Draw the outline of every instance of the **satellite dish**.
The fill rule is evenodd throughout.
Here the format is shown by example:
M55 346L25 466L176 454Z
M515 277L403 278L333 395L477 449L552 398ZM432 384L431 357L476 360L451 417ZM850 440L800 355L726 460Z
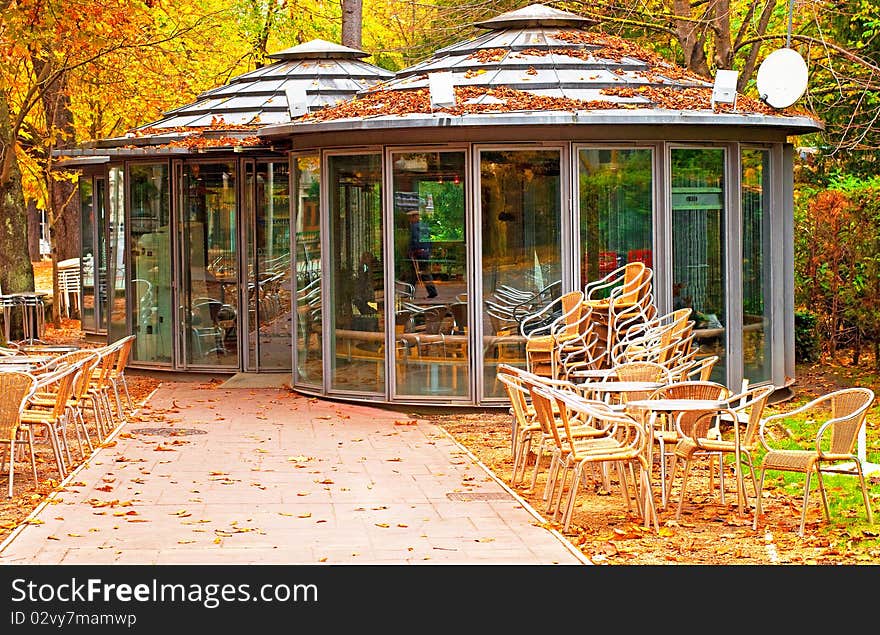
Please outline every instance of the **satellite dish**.
M773 52L766 57L759 68L756 79L758 92L761 99L771 106L778 109L785 108L795 103L804 93L807 87L808 73L807 65L799 53L790 48L783 48Z

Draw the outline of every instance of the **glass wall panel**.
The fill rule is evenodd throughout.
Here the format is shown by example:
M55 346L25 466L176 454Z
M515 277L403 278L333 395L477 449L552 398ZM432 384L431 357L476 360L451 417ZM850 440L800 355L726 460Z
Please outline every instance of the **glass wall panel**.
M764 257L770 253L769 241L770 233L770 151L761 149L743 149L741 154L742 160L741 191L743 226L743 351L744 376L752 383L766 382L771 380L771 356L769 318L770 297L769 266Z
M124 169L120 167L111 167L108 172L108 187L109 191L108 204L108 306L107 310L109 334L108 341L113 342L127 335L126 281L125 238L125 225L124 221L125 207Z
M332 289L331 306L331 363L332 367L331 386L334 390L359 391L381 393L385 390L384 294L377 295L374 311L362 312L355 304L356 290L361 284L363 264L368 262L373 271L383 272L381 194L381 155L329 156L329 174L330 270L328 278Z
M93 179L85 176L79 179L79 193L81 209L81 270L80 274L81 282L81 327L86 332L94 332L96 328L95 297L95 236L96 228L95 203L93 195Z
M585 148L578 151L578 165L581 250L581 289L590 281L599 279L628 262L640 261L653 268L652 249L652 218L653 208L652 149L601 149Z
M289 166L287 162L270 162L260 161L248 165L246 186L248 191L243 198L247 228L248 279L247 284L248 315L247 320L248 370L291 370L290 233Z
M210 163L187 163L183 167L181 194L181 208L183 216L181 226L181 302L185 359L185 365L238 368L238 279L236 249L236 171L234 162Z
M420 152L392 154L393 179L396 359L396 392L400 395L424 395L467 396L469 391L469 361L467 327L467 285L465 213L465 154L461 152ZM355 296L355 308L360 315L375 315L380 304L377 300L383 287L382 269L370 261L361 261L360 283Z
M673 270L673 309L692 307L695 322L696 342L700 347L699 356L716 355L720 358L713 369L712 380L726 384L725 356L726 352L725 256L724 161L725 152L721 149L680 149L671 150Z
M294 383L321 388L323 380L321 266L320 199L320 156L316 154L307 156L294 156L292 160L293 170L294 255L295 259L294 294L296 300L295 329L296 337Z
M136 336L131 358L141 362L170 364L172 360L173 339L172 334L171 258L169 172L167 163L151 164L132 164L129 169L130 193L130 207L129 226L131 246L130 255L130 315L132 331Z
M519 332L519 321L527 311L531 311L559 296L561 291L561 211L560 152L556 150L507 150L480 152L481 237L484 356L484 397L504 397L504 387L496 378L496 367L500 362L525 367L525 343Z

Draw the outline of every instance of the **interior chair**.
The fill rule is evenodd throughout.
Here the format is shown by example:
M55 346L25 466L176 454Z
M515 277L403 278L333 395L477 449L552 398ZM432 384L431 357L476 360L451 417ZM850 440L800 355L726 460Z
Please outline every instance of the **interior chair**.
M653 442L648 453L652 455L653 443L657 444L660 469L661 505L665 507L668 499L667 465L673 458L672 450L679 439L678 429L690 430L702 413L696 411L679 413L676 418L652 412L646 425L651 425ZM654 391L649 395L647 399L678 399L723 400L730 396L730 390L722 384L710 381L685 381L683 382L673 382ZM723 472L720 478L723 492ZM715 485L710 478L710 489ZM710 464L710 475L712 467Z
M9 448L3 454L4 461L0 466L1 471L5 466L5 460L9 461L8 480L8 498L13 498L14 471L16 444L22 442L29 444L31 463L35 484L37 480L36 464L33 447L34 442L32 428L21 426L21 416L26 404L36 390L36 380L30 373L9 371L0 373L0 394L4 395L0 403L0 442ZM27 436L22 436L26 432Z
M220 310L224 305L220 300L202 297L194 300L192 304L191 315L191 332L195 357L200 360L212 354L221 355L226 352L223 342L225 332L219 321Z
M868 523L873 525L873 516L865 478L859 458L855 452L860 432L866 424L866 416L875 396L872 390L859 386L835 391L821 396L799 407L787 412L769 416L761 421L758 431L758 438L765 453L762 460L757 490L757 504L753 527L757 529L762 510L762 492L766 470L772 470L805 474L805 481L801 517L798 535L804 537L812 473L816 474L826 520L831 521L823 475L828 473L858 476ZM787 443L772 436L792 416L806 417L819 423L818 429L808 448L793 442Z
M727 399L732 405L727 415L706 414L694 418L690 429L683 429L681 417L676 422L678 440L673 450L674 457L667 487L670 492L675 477L678 463L684 462L678 506L676 512L676 520L680 519L693 460L700 455L720 455L722 461L721 468L723 474L723 455L732 455L740 474L743 464L748 467L754 490L757 494L753 455L758 445L758 431L768 399L776 387L772 385L754 387ZM738 491L747 502L743 479L739 478L737 484ZM721 500L724 505L724 490L722 485Z
M584 478L584 471L589 466L607 466L612 463L618 467L621 490L626 502L628 511L633 511L629 488L632 482L637 510L647 529L653 523L655 531L659 532L659 526L650 478L650 465L646 452L647 436L644 426L625 412L615 412L606 404L585 398L575 393L538 387L535 393L551 396L556 402L557 408L562 414L564 436L555 439L562 449L555 465L557 469L562 470L562 476L554 478L554 485L558 483L558 487L555 520L569 473L568 494L563 517L563 531L569 531L579 488ZM597 436L585 436L574 434L568 424L574 418L582 422L589 422L588 427L599 432ZM636 465L639 469L638 478L635 473Z

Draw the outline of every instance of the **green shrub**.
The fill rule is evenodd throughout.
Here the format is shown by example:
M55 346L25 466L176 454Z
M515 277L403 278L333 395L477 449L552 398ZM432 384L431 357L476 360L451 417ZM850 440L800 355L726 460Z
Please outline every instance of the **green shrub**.
M796 310L794 315L795 321L795 357L797 362L806 363L812 363L818 361L820 356L820 342L817 329L818 319L816 314L807 310Z

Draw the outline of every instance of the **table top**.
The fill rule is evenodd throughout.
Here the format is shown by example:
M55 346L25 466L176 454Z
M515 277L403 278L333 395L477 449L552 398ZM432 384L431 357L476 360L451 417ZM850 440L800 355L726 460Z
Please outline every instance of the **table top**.
M599 382L591 382L581 385L586 389L599 392L628 392L647 391L662 387L664 384L660 382L642 381L601 381Z
M0 357L0 365L22 365L31 366L41 364L54 358L51 356L29 355L15 355L9 356Z
M613 370L609 369L587 369L585 370L575 370L570 372L569 376L577 378L603 378L610 374Z
M642 409L660 411L683 411L716 410L725 409L729 407L728 401L722 400L692 399L646 399L644 400L634 400L627 403L627 407Z
M33 368L32 364L20 364L6 364L0 365L0 373L7 372L30 372Z
M65 353L80 350L80 347L75 345L34 344L32 345L27 345L19 346L19 350L26 352L33 352L37 353L44 352L56 352Z

